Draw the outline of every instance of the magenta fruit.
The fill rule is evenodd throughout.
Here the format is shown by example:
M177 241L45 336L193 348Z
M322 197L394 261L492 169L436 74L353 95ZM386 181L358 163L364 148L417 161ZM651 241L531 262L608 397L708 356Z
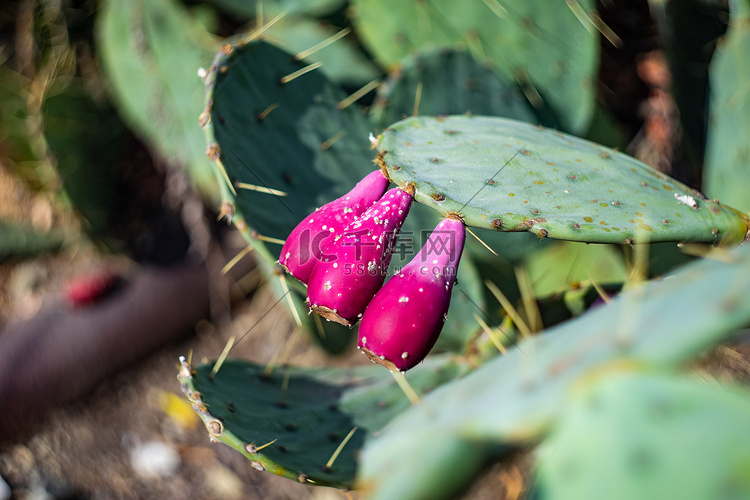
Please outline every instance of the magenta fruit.
M399 188L394 188L385 193L379 201L334 237L334 241L329 244L314 267L308 283L308 302L312 310L329 320L335 321L345 325L350 325L358 321L373 296L382 285L386 275L396 237L409 211L413 195Z
M392 370L406 371L421 362L433 347L441 331L446 318L458 266L465 240L465 228L459 217L445 219L438 224L419 253L397 274L392 277L376 294L365 310L359 329L358 347L372 360Z
M304 283L308 283L313 267L325 249L342 230L381 198L388 185L388 181L379 170L367 175L347 194L319 208L297 225L287 238L282 248L279 262L287 272Z

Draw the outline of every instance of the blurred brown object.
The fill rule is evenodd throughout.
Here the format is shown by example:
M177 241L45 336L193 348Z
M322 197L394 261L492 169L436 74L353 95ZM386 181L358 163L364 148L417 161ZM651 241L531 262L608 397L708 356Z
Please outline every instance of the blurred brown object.
M32 318L9 326L0 333L0 441L13 439L31 423L39 419L50 407L79 397L89 392L105 379L163 345L192 332L196 322L207 315L209 306L209 273L204 265L193 266L183 264L167 267L142 267L131 282L125 282L118 288L87 307L75 308L62 300L44 308Z

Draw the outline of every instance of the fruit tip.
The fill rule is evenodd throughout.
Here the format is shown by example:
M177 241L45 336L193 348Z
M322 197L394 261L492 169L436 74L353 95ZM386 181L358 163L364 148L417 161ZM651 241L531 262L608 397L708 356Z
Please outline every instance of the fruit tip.
M325 306L314 304L310 306L310 309L325 319L329 321L333 321L343 325L351 328L352 324L350 321L344 318L339 315L333 310ZM309 304L309 298L308 301Z
M359 350L360 350L374 363L379 364L383 366L393 373L399 372L403 372L391 361L382 356L377 356L374 352L363 346L358 346Z

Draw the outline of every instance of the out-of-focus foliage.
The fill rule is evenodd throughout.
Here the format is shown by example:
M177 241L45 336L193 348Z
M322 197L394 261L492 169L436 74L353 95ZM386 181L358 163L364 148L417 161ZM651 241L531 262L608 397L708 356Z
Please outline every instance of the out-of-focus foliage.
M192 180L208 199L215 202L218 195L214 177L208 166L201 132L197 124L203 105L203 95L200 89L199 68L207 66L218 43L201 25L173 0L142 0L123 2L114 0L104 2L97 25L97 39L100 58L121 113L151 146L167 161L187 169Z
M750 182L750 92L750 10L750 5L743 1L732 2L730 24L726 36L720 41L711 63L711 91L705 178L707 194L743 210L750 210L750 198L747 193Z

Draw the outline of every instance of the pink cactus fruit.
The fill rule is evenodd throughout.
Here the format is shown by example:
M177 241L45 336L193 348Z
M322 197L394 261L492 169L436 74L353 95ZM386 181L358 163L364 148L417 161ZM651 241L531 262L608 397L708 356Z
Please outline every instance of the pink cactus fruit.
M342 230L381 198L388 186L388 182L379 169L367 175L347 194L319 208L297 225L287 238L282 248L279 262L285 270L304 283L308 283L310 275L315 264L324 250Z
M394 275L376 294L365 311L359 329L358 347L372 360L392 370L406 371L421 362L433 347L442 329L447 316L452 291L465 240L465 229L461 220L457 217L445 219L438 224L419 253L399 273Z
M314 267L308 283L308 302L312 310L329 320L338 322L345 325L350 325L358 321L370 300L384 282L397 234L408 214L412 201L412 194L399 188L393 188L384 194L380 200L334 238Z

